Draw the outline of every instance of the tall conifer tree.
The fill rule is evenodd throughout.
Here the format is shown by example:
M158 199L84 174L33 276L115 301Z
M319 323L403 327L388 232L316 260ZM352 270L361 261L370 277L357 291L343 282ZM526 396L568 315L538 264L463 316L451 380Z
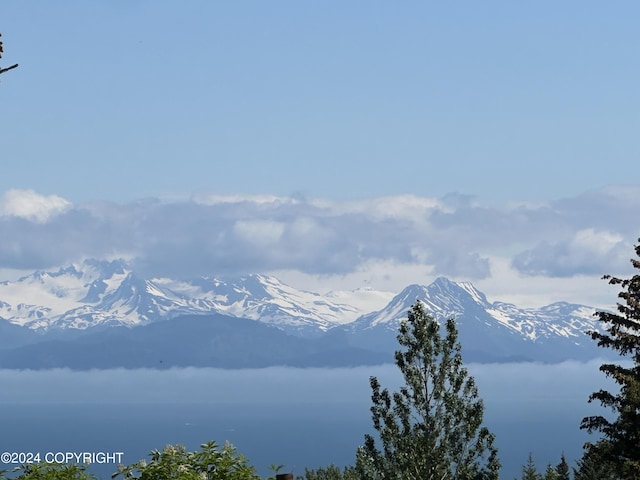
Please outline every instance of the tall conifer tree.
M519 480L542 480L542 477L538 474L533 458L532 454L530 453L526 464L522 466L521 479Z
M556 471L558 475L558 480L570 480L570 468L565 458L564 451L561 456L561 461L556 467Z
M542 478L545 480L559 480L559 476L557 471L555 467L554 467L550 464L548 464L545 471L544 475Z
M618 480L619 478L608 463L603 458L603 454L607 448L606 444L599 442L594 445L590 444L586 446L585 451L582 458L577 461L576 468L573 469L574 475L574 480Z
M602 277L613 285L619 285L621 290L617 296L622 300L617 303L617 313L601 311L595 313L605 327L605 333L595 331L589 332L592 338L598 342L598 346L614 350L625 360L630 360L623 365L611 363L601 365L600 370L608 377L613 379L620 387L619 392L612 392L602 389L590 395L589 402L598 401L605 407L611 409L615 414L615 418L610 420L601 415L585 417L582 421L581 428L591 432L596 431L602 433L602 441L595 444L586 444L585 455L597 455L602 462L606 462L619 478L631 480L640 480L640 273L626 279L622 279L608 275ZM632 266L640 271L640 238L635 248L637 259L631 259Z
M380 437L381 449L377 448L373 436L365 435L365 445L358 450L356 467L361 479L408 480L497 480L500 466L494 444L494 436L482 425L484 408L474 381L463 366L460 346L455 321L450 318L446 323L446 335L442 338L438 322L426 313L421 303L417 302L408 313L408 319L401 323L398 341L401 347L395 354L396 363L404 376L405 384L398 392L391 393L386 389L382 389L376 377L371 377L373 425Z

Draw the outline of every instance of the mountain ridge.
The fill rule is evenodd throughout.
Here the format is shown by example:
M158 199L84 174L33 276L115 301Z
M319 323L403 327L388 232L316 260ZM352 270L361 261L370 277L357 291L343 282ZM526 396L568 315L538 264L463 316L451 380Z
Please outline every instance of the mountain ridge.
M595 309L584 305L558 302L538 308L521 308L506 302L489 302L484 294L468 282L457 283L440 276L428 285L411 284L389 299L370 290L359 292L358 305L349 303L350 293L342 291L323 295L293 288L271 276L255 274L234 278L199 277L191 280L164 278L145 278L139 275L124 261L86 260L51 272L37 271L12 282L0 281L0 349L33 348L27 346L51 340L75 342L89 334L104 332L117 327L127 327L118 331L123 342L132 345L144 345L144 336L156 331L154 324L170 322L179 330L177 319L195 317L238 319L238 325L247 320L275 328L292 338L278 340L294 349L300 348L294 337L318 341L322 347L308 346L309 351L315 351L317 364L333 364L328 357L322 360L322 355L331 355L327 337L343 346L342 355L345 364L366 363L382 354L390 354L397 347L395 337L399 324L416 301L421 301L428 312L440 321L453 316L458 322L461 342L469 356L480 361L556 361L591 358L599 354L585 332L601 328L593 315ZM76 364L58 350L59 346L49 345L51 362ZM238 340L226 330L219 331L217 325L210 334ZM380 308L368 308L363 298L374 300ZM189 358L218 358L202 351L199 356ZM295 365L312 360L301 355ZM205 348L200 339L194 338L191 342ZM252 334L269 336L261 329Z
M37 271L12 282L0 282L0 319L35 330L46 331L50 329L69 328L83 329L103 325L141 325L181 315L217 313L256 320L277 325L288 331L313 334L353 320L362 313L358 308L338 301L333 301L318 294L289 287L274 277L252 274L226 281L213 277L200 277L187 281L167 278L146 279L137 275L126 262L118 260L109 262L86 260L82 264L63 267L53 272Z

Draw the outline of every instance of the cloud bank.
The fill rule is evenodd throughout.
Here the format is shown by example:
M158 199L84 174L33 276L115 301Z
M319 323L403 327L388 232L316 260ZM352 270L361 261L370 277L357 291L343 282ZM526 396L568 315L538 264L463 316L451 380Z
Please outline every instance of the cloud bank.
M71 203L63 198L56 195L51 195L47 196L39 194L32 190L22 190L12 189L5 192L0 198L0 216L5 217L12 217L23 218L34 222L41 223L48 221L49 219L66 210L71 206Z
M47 269L88 257L106 258L121 257L133 259L139 269L152 276L234 275L255 272L289 271L312 276L346 276L369 269L417 268L424 274L477 281L496 276L500 265L521 277L571 278L582 275L598 275L627 271L633 243L638 239L637 213L640 209L640 187L614 187L587 192L577 197L536 205L482 205L470 197L452 194L439 199L408 195L342 202L298 197L197 195L188 200L166 202L150 199L124 204L102 202L75 205L56 195L47 196L31 191L10 190L0 197L0 269Z

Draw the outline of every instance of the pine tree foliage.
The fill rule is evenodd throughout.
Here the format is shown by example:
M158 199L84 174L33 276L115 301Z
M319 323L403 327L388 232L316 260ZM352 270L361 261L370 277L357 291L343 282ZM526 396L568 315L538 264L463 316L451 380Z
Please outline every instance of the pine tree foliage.
M558 480L559 478L557 471L551 464L548 464L546 468L545 473L543 477L544 480Z
M521 480L542 480L542 477L538 473L533 459L533 455L530 453L526 464L522 466Z
M438 322L426 313L421 303L417 302L408 313L408 319L401 323L398 339L401 348L395 354L395 360L404 377L405 385L397 392L390 393L387 389L382 389L377 377L371 377L373 425L380 438L381 446L379 450L373 437L366 434L364 444L357 453L356 469L362 479L435 480L497 480L500 467L494 442L494 436L482 425L484 408L474 380L463 366L455 319L446 321L446 335L442 338Z
M560 463L556 467L556 471L558 475L558 480L570 480L570 468L565 456L562 452Z
M628 279L622 279L608 275L603 277L611 284L621 286L621 292L617 295L622 301L617 303L617 313L603 311L595 312L599 319L605 326L605 333L595 331L589 332L592 338L598 342L598 346L614 350L623 358L631 361L631 365L625 366L619 364L607 363L600 366L600 370L620 386L619 392L612 392L602 389L589 396L589 402L599 401L601 405L612 410L617 417L611 421L601 415L586 417L582 420L581 428L593 432L601 432L603 441L596 445L586 444L591 454L598 453L602 461L609 463L610 467L615 470L620 478L629 479L640 479L640 273ZM634 269L640 269L640 259L631 259ZM639 244L635 246L636 256L640 258L640 238Z
M585 450L582 458L577 461L576 468L573 469L574 473L574 480L617 480L620 478L613 471L610 465L603 459L603 453L609 446L605 443L599 442L596 444L589 444Z

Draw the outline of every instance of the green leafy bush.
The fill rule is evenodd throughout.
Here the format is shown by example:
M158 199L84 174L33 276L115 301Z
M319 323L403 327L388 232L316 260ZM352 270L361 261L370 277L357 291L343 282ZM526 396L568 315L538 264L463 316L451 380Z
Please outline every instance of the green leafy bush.
M97 477L86 471L87 467L86 465L52 463L31 463L16 467L13 471L18 476L6 477L6 470L0 471L0 480L5 480L12 478L23 480L96 480Z
M161 451L156 450L152 452L150 461L143 460L128 466L120 467L118 472L114 474L113 478L120 476L125 480L259 480L254 468L248 464L248 460L242 455L236 453L235 447L227 442L220 450L214 441L201 445L201 450L194 452L188 452L183 445L168 445Z

